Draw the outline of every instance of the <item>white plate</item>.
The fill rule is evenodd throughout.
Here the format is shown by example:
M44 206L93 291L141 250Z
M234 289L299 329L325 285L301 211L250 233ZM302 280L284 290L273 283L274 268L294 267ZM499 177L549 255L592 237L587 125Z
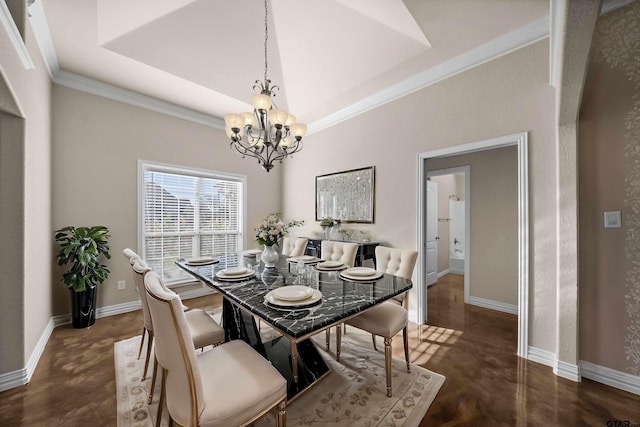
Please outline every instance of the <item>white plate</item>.
M265 295L265 301L269 304L273 306L292 309L296 308L300 308L310 306L316 303L322 299L322 293L316 289L312 289L313 293L310 297L304 300L300 301L286 301L278 299L274 294L274 291L271 291Z
M338 270L343 269L348 267L340 261L326 261L315 265L318 270Z
M250 250L246 250L242 253L245 255L252 256L263 253L262 252L262 251L258 249L248 249Z
M236 267L231 267L221 270L220 273L222 273L227 276L237 276L246 274L249 270L245 267L240 266Z
M256 272L254 270L246 269L246 273L245 273L241 275L236 274L234 275L228 275L223 272L225 271L220 271L215 274L215 278L222 280L243 280L253 276Z
M301 301L311 297L313 293L313 289L306 286L296 285L291 286L285 286L278 288L273 291L275 296L278 300L289 301Z
M195 266L206 265L217 263L220 261L214 258L208 257L206 258L193 258L187 259L185 260L186 264Z
M291 262L296 263L300 261L303 261L303 263L311 263L318 262L322 261L322 260L316 257L308 255L304 255L302 256L296 256L288 258L288 261Z
M377 274L376 270L368 267L353 267L346 270L344 272L352 276L372 276Z
M352 281L360 281L369 282L374 281L378 279L383 276L383 273L379 273L374 271L374 274L368 276L356 275L352 275L348 273L348 269L344 271L340 272L340 277L347 280Z

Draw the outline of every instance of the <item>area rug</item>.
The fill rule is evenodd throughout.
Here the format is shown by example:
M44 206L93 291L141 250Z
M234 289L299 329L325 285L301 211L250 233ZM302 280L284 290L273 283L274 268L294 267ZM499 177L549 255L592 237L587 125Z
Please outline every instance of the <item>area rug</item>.
M334 344L328 353L324 351L324 333L313 338L322 356L332 371L311 389L292 401L287 408L287 426L418 426L445 380L444 376L411 364L411 373L407 374L404 360L393 359L393 398L386 398L386 384L382 343L378 347L378 351L373 350L370 335L351 327L343 338L340 363L335 361ZM114 347L116 374L118 427L154 427L160 391L157 383L152 404L146 405L151 379L140 382L144 366L144 357L137 359L140 335L123 341L116 342ZM256 421L255 426L275 426L275 419L271 413ZM163 412L162 426L169 425L166 407ZM262 323L267 335L273 334Z

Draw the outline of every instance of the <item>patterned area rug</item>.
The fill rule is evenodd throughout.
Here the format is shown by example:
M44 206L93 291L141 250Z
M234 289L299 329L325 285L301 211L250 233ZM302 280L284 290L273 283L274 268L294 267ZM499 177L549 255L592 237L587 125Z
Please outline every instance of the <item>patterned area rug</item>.
M415 365L411 365L411 373L407 374L404 360L393 359L393 397L387 399L383 348L380 338L377 352L373 350L370 335L353 328L348 328L348 332L343 338L340 363L335 361L335 340L329 353L324 351L324 333L320 333L313 339L332 372L311 389L293 401L287 408L287 426L418 426L444 381L445 377ZM159 392L159 380L151 406L146 404L151 382L151 374L146 381L140 382L144 366L144 354L138 361L137 356L140 340L140 336L126 340L115 342L115 356L118 418L118 427L150 427L155 425ZM275 426L275 419L271 413L256 422L256 426ZM166 407L163 413L162 426L169 425ZM262 328L267 336L272 336L273 331L262 323Z

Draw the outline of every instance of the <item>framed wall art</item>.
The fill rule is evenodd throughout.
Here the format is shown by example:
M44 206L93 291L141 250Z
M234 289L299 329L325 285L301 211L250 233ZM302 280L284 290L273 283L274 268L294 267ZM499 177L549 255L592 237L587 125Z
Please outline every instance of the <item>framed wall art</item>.
M375 166L368 167L333 173L317 176L315 184L316 196L316 220L318 221L326 217L331 217L341 222L364 223L374 223L375 171Z

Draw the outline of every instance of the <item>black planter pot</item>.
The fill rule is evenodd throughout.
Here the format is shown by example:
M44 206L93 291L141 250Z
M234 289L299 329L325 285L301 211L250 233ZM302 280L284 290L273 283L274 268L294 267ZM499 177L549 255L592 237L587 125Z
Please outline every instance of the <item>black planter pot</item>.
M85 328L89 327L95 323L95 311L97 295L97 287L91 288L86 287L85 291L77 292L71 290L72 308L72 324L74 328Z

